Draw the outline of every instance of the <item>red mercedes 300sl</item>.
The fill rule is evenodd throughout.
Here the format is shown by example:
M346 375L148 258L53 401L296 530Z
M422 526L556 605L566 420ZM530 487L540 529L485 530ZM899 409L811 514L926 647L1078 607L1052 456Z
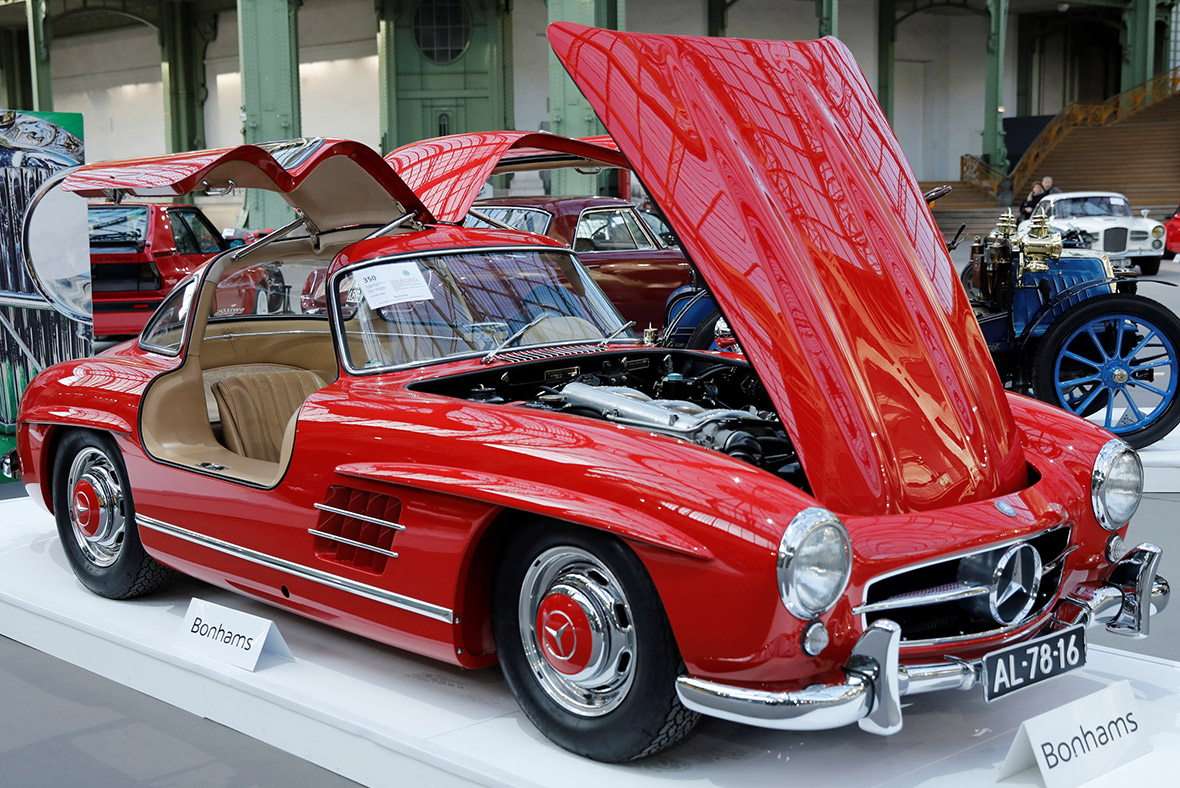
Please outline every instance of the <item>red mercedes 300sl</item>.
M560 24L549 29L554 48L683 242L740 338L747 357L651 348L634 337L569 249L532 234L457 226L494 163L517 143L569 151L578 142L518 133L457 146L430 186L413 192L376 153L353 143L319 142L280 162L255 146L81 167L64 184L77 193L181 194L203 185L274 189L300 210L300 220L251 246L222 254L172 293L135 343L48 369L28 388L19 417L19 468L32 496L53 510L74 572L94 592L118 598L151 591L173 569L406 649L474 669L499 662L526 715L555 743L593 758L617 762L653 753L685 736L700 713L772 728L817 729L853 724L883 735L900 729L902 696L972 687L992 698L1083 665L1087 625L1141 637L1168 595L1156 546L1123 541L1140 497L1142 468L1135 452L1088 422L1004 390L915 180L863 77L840 42L783 43L628 34ZM287 298L279 315L218 308L218 285L258 265L282 274L286 286L311 292L328 268L324 309Z

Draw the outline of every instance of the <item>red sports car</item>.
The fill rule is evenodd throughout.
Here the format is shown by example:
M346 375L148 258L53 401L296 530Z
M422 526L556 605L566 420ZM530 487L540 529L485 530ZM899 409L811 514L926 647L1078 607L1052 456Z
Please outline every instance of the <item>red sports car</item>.
M1173 259L1180 254L1180 206L1170 217L1165 220L1166 236L1164 255L1165 259Z
M202 212L192 204L122 203L93 204L87 207L91 261L91 292L95 335L129 335L138 333L156 308L173 287L212 257L229 247Z
M81 167L64 184L83 196L112 189L184 192L201 183L276 190L301 211L299 220L250 246L223 254L172 292L134 344L46 369L27 390L20 413L17 463L32 497L54 511L67 556L82 584L110 598L146 593L176 570L390 644L472 669L499 663L526 715L555 743L598 760L623 761L651 754L686 736L700 713L772 728L813 729L851 725L884 735L900 730L903 697L938 690L978 690L993 699L1083 665L1087 625L1140 637L1168 596L1156 546L1125 541L1142 489L1137 453L1090 423L1002 389L964 292L897 142L849 51L835 39L795 43L630 34L561 23L548 29L554 49L645 184L745 342L746 356L647 347L632 333L570 249L536 234L461 226L479 188L510 150L526 147L597 157L584 141L510 132L429 140L409 152L436 177L416 179L416 193L375 153L355 143L315 141L285 166L256 146ZM312 302L311 314L220 314L216 288L252 266L276 270ZM313 314L324 267L326 315Z

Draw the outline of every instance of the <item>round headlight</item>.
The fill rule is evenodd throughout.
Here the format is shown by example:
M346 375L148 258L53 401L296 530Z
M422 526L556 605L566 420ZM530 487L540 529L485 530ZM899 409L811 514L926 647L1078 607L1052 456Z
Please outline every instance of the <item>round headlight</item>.
M789 524L780 542L777 563L777 576L781 598L786 609L800 619L810 619L830 609L844 592L850 576L851 564L851 546L845 527L838 517L826 510L813 507L800 512Z
M1158 225L1153 227L1151 232L1153 237L1158 238L1162 237L1164 234L1164 227Z
M1098 522L1107 530L1117 530L1128 523L1139 505L1143 487L1143 467L1137 452L1120 440L1114 439L1105 444L1098 455L1093 468L1091 487L1093 509Z

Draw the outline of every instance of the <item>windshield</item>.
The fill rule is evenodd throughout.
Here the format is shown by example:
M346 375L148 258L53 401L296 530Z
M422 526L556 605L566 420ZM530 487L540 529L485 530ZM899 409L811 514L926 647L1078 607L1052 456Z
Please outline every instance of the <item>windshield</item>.
M1098 216L1111 216L1128 217L1132 214L1124 197L1097 196L1092 197L1060 199L1054 205L1054 215L1058 218L1078 218Z
M87 206L90 244L113 242L141 242L145 239L148 221L148 207L131 205L124 206L108 205L110 206Z
M381 369L486 353L519 334L508 346L519 347L600 340L623 328L622 318L582 268L566 251L490 250L375 263L353 269L338 278L334 288L347 365L354 370ZM619 332L617 340L635 340L632 332Z

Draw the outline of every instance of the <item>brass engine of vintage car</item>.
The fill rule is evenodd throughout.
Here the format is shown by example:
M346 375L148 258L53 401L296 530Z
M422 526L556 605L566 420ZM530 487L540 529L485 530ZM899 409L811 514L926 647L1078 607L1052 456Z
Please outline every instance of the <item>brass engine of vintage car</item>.
M996 228L984 238L975 237L970 249L970 270L964 273L964 284L968 286L977 313L1008 309L1012 303L1014 290L1026 283L1026 274L1047 274L1053 265L1059 262L1063 251L1063 242L1061 234L1049 228L1047 219L1042 213L1034 216L1030 229L1023 233L1018 233L1016 219L1010 208L999 219ZM1039 282L1035 286L1042 290L1042 296L1047 299L1051 294L1045 291L1051 286L1047 280L1038 278Z

